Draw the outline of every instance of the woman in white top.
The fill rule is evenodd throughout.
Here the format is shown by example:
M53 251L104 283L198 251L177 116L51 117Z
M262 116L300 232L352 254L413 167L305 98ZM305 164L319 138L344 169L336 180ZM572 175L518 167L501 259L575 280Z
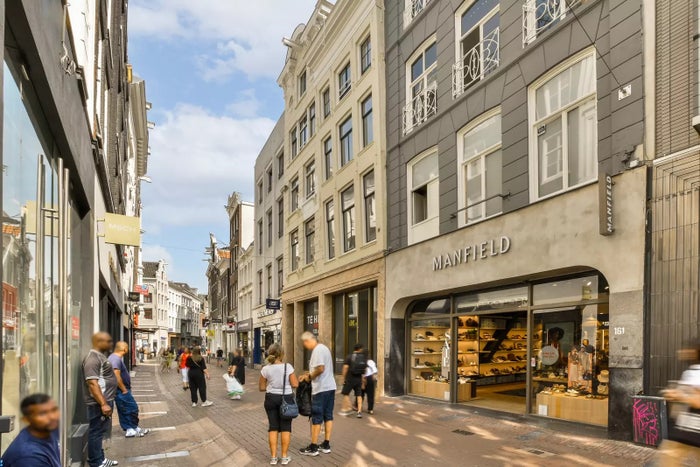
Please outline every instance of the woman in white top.
M367 359L367 367L363 376L362 395L362 400L367 400L368 406L368 413L373 415L374 411L375 395L378 370L376 363L371 359Z
M293 396L292 390L298 386L298 381L291 364L284 363L284 355L283 348L278 344L272 344L268 349L267 365L262 369L259 384L259 390L266 393L264 407L268 416L269 426L268 431L271 456L270 464L275 466L278 462L283 465L287 465L291 460L287 453L291 439L291 431L292 419L285 420L280 417L280 409L284 392L285 399L290 403ZM281 457L277 457L277 451L278 435L281 439Z

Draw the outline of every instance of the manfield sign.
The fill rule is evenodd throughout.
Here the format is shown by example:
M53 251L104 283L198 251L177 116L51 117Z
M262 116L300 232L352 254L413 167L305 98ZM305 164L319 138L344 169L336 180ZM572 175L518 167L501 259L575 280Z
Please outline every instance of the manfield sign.
M506 254L510 251L512 243L510 237L506 236L501 236L500 238L492 239L471 245L467 245L461 248L452 251L446 252L432 258L432 270L435 271L447 269L457 266L484 260L488 258Z
M601 173L599 176L599 233L604 236L611 236L614 232L614 222L613 187L614 183L612 177L609 173Z

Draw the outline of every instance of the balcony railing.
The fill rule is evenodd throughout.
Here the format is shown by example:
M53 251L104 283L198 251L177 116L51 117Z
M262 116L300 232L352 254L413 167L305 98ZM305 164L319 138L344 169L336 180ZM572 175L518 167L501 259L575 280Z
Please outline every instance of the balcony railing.
M403 114L403 134L405 135L437 113L437 83L433 83L417 95L405 106Z
M497 28L486 35L481 42L465 53L461 61L453 65L453 99L461 94L473 84L498 67L500 59L499 38L499 29Z
M536 39L539 33L547 28L552 24L566 17L567 14L583 0L526 0L523 6L523 14L522 18L523 30L523 47Z
M425 7L431 0L408 0L406 3L406 8L404 12L404 27L407 27L412 21L415 17L423 11Z

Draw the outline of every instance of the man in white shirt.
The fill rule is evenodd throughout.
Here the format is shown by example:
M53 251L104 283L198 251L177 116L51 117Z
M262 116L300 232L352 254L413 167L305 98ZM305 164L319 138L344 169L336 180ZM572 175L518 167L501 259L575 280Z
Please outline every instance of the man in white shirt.
M300 336L304 347L311 352L309 367L310 371L299 377L300 381L310 381L312 386L311 444L300 450L301 455L318 456L319 452L326 453L331 453L330 440L333 423L333 414L335 399L335 393L337 389L334 373L333 357L327 346L319 343L316 336L310 332L305 332ZM324 442L319 445L318 441L322 423L325 427L325 435Z

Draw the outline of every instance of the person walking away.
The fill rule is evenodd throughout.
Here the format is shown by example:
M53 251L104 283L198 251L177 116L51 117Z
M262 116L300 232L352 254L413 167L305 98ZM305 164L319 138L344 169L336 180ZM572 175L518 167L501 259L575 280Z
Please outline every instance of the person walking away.
M284 362L284 352L281 346L273 343L268 350L267 365L262 368L259 383L260 392L266 392L264 406L269 421L268 434L271 457L270 465L275 465L279 463L286 466L291 460L288 453L291 437L292 419L283 419L280 414L283 397L289 402L294 396L292 390L298 387L298 381L294 373L294 369L291 364ZM277 457L278 437L281 444L281 456Z
M245 359L242 355L241 349L236 349L234 352L232 357L229 362L229 372L232 376L236 378L241 385L245 385L245 368L246 364ZM232 399L241 399L241 395L237 395L232 397Z
M109 467L118 465L118 461L105 458L102 444L105 436L111 425L111 419L117 388L117 380L112 366L104 353L111 351L113 342L111 336L105 332L98 332L92 336L92 348L82 363L83 375L87 386L84 398L87 409L87 415L89 424L88 435L88 466L93 467Z
M356 418L362 418L361 410L363 402L362 403L363 378L367 368L367 357L365 352L361 343L356 343L353 351L345 360L342 371L342 377L344 382L343 387L341 392L344 397L341 415L347 416L353 413L352 409L353 405L350 399L350 394L353 393L355 398Z
M303 381L310 381L312 385L311 443L300 451L301 455L316 456L320 453L331 453L330 441L333 427L333 414L335 399L335 393L337 388L334 375L332 354L327 346L318 342L317 338L312 332L304 332L301 337L303 345L311 354L309 365L310 371L303 374L298 380ZM318 441L322 425L324 425L324 441L319 446Z
M201 407L207 407L213 405L213 402L207 400L206 389L206 379L210 379L205 360L201 354L201 349L198 347L194 347L191 354L186 361L186 366L188 369L188 374L192 403L192 407L197 407L198 403L197 394L198 392L202 402Z
M363 400L367 400L369 414L374 414L374 406L375 400L378 369L376 363L371 359L367 357L367 367L363 379L363 385L362 396ZM362 405L358 408L362 411Z
M140 363L144 363L145 351L145 349L142 345L140 348L139 346L138 353L139 361Z
M220 367L222 366L223 359L223 355L224 353L220 346L216 352L217 366Z
M189 347L186 347L183 351L178 362L179 367L181 375L182 375L183 389L185 391L189 389L189 385L188 370L186 363L187 359L191 354Z
M59 429L60 414L57 403L47 394L33 394L24 398L20 405L23 420L27 425L10 444L1 458L0 463L3 467L60 467L59 436Z
M115 399L120 425L127 438L142 437L149 433L149 429L143 429L139 427L139 408L131 392L131 376L124 362L124 357L129 351L128 344L123 341L118 341L115 346L114 352L110 355L108 359L114 370L117 381L118 389Z

